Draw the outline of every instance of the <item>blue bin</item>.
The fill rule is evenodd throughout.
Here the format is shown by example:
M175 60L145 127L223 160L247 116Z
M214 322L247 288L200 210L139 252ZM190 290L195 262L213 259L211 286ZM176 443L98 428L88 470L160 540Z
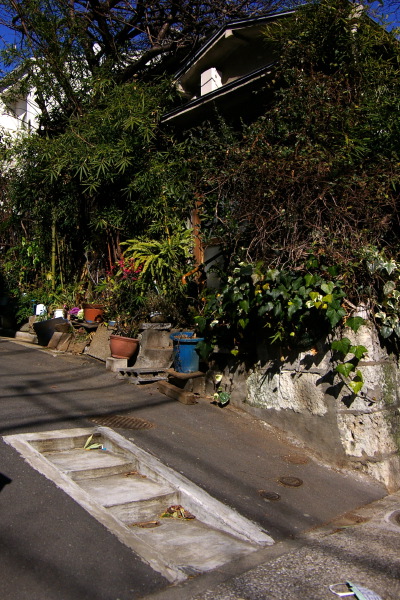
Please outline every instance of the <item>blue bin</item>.
M200 338L194 337L194 332L177 332L169 335L173 341L174 347L174 370L181 373L189 373L199 371L199 355L196 350L197 344L205 338Z

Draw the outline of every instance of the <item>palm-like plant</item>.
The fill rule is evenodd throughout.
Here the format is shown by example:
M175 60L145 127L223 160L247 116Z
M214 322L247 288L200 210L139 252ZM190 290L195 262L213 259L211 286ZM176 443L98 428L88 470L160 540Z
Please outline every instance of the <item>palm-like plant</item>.
M141 269L138 280L144 287L157 290L160 294L164 294L170 290L172 286L179 286L182 275L190 269L193 259L191 255L191 250L193 245L192 230L181 228L159 240L153 239L139 238L128 240L124 243L127 247L124 253L125 257L134 261L134 268Z

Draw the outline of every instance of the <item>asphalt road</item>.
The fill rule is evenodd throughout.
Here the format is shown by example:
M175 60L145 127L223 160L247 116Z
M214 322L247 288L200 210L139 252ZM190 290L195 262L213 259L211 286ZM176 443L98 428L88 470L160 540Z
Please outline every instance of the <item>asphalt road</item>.
M339 472L319 463L303 449L290 443L244 413L233 409L221 409L205 401L187 406L161 395L154 386L135 386L115 378L115 374L106 371L103 363L88 358L59 354L0 338L0 435L88 426L91 418L109 414L131 415L146 420L151 427L139 430L118 429L119 433L132 440L242 514L262 525L277 542L289 543L304 532L319 527L338 516L383 497L386 491L377 483L358 475ZM9 600L87 600L126 600L169 591L169 583L144 563L57 487L25 463L21 457L0 439L0 573L0 597ZM280 477L295 477L303 481L301 486L293 488L279 484ZM268 493L278 494L279 500L268 500Z

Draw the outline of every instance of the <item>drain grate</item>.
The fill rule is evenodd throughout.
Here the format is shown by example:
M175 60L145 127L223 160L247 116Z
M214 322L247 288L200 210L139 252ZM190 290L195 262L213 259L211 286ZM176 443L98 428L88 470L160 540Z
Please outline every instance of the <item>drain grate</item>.
M130 429L134 430L147 429L152 428L154 424L141 418L122 415L108 415L104 416L94 417L89 420L99 425L100 425L112 428Z

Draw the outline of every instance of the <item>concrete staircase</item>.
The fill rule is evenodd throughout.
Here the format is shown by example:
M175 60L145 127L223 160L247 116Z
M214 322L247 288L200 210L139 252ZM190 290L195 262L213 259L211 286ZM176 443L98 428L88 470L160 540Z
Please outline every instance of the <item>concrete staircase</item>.
M200 488L112 430L104 427L55 431L7 436L3 439L19 451L31 465L53 481L101 522L122 541L171 582L179 582L191 576L209 571L273 543L273 539L257 526L210 496ZM87 449L93 444L97 444L95 448Z

